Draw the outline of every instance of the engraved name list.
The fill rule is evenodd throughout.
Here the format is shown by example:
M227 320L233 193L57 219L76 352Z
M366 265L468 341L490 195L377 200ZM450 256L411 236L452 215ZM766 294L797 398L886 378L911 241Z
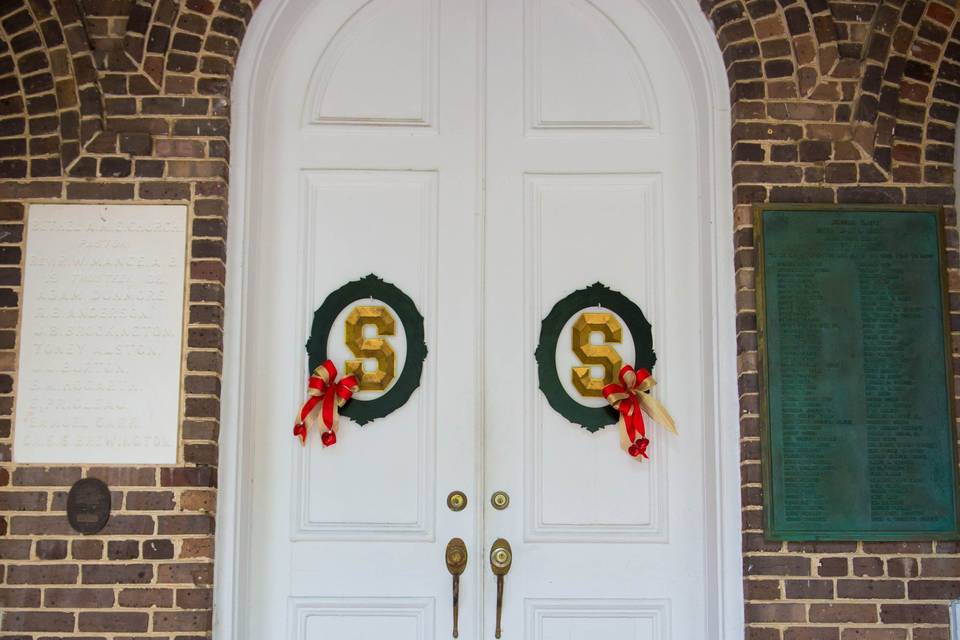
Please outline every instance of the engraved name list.
M937 214L930 212L888 211L768 211L764 212L762 265L764 272L767 429L770 536L785 539L894 539L951 534L957 527L950 404Z
M14 459L21 463L173 464L177 459L187 215L185 206L121 205L33 205L28 216L14 432Z

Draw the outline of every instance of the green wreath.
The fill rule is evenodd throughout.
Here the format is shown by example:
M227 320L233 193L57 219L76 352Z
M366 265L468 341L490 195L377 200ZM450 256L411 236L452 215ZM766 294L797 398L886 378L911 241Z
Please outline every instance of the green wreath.
M342 310L357 300L375 298L389 305L398 315L406 336L406 355L401 374L392 387L377 398L366 400L354 398L340 409L340 414L348 417L360 425L388 415L405 404L420 384L423 365L427 352L424 336L424 320L412 299L396 286L383 280L373 273L358 280L350 282L331 293L314 313L310 337L306 344L309 363L308 374L327 359L327 341L334 322Z
M592 432L619 421L619 414L612 406L588 407L581 404L568 395L560 380L556 365L556 350L561 331L569 319L577 312L599 305L614 312L623 320L630 332L634 343L636 358L635 369L645 368L652 371L656 361L656 355L653 349L652 326L638 306L621 293L598 282L585 288L573 292L556 303L542 322L539 341L535 354L538 365L539 386L551 407L568 420Z

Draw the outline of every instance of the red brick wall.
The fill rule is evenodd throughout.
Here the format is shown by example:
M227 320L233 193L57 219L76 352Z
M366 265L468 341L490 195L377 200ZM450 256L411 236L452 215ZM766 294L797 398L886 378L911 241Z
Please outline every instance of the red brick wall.
M741 422L743 533L747 636L751 640L946 640L949 636L947 602L960 596L960 547L955 543L776 543L764 540L760 462L752 202L936 204L947 205L947 237L952 309L960 311L953 155L960 88L960 39L956 2L905 0L840 1L810 0L728 0L700 3L715 27L731 84L734 198ZM960 330L960 316L953 314L953 329Z
M251 0L1 0L0 5L0 423L0 638L80 637L119 638L146 635L184 640L209 636L225 264L230 79L239 44L256 3ZM737 282L747 637L751 640L947 640L947 600L960 595L960 547L954 543L769 543L762 536L751 204L761 202L937 203L947 205L952 308L960 310L960 283L953 202L953 149L960 96L960 43L956 2L911 0L701 0L703 11L714 27L729 73L734 124L732 134ZM174 201L189 205L191 222L186 364L180 464L174 468L14 467L10 458L24 203L62 201ZM115 514L102 536L74 536L65 521L65 491L80 476L102 477L113 489Z
M146 635L186 640L208 636L211 625L216 473L225 265L229 81L240 40L253 9L252 2L192 0L29 0L0 2L0 214L0 414L0 636L4 638L64 637L115 638ZM12 386L15 368L24 203L65 200L186 203L190 210L189 281L180 465L160 468L44 467L11 465ZM102 534L84 538L73 533L65 518L65 491L82 475L103 478L113 490L113 516Z

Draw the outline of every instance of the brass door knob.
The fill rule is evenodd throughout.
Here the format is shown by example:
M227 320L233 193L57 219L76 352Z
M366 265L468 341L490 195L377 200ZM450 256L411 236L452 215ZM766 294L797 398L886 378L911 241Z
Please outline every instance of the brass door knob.
M498 510L504 510L509 506L510 498L506 492L502 491L497 491L491 495L491 505Z
M491 565L495 575L505 575L509 570L512 560L512 556L509 547L502 547L498 548L494 548L491 554Z
M458 638L459 634L458 628L459 606L459 589L460 575L464 572L467 565L468 558L468 554L466 546L463 540L459 538L453 538L448 543L445 553L445 560L448 571L452 576L453 584L452 588L453 598L453 625L452 638Z
M499 639L501 636L501 624L503 603L504 579L511 567L512 563L512 550L508 541L502 538L498 538L492 545L490 555L490 565L492 571L497 578L496 628L495 633L495 637Z

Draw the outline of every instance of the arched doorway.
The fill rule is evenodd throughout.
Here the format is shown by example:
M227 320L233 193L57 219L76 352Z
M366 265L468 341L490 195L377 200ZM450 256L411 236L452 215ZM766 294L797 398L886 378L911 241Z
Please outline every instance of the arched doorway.
M658 638L741 637L741 618L736 404L725 79L711 32L700 14L660 2L548 0L470 2L362 0L318 3L294 0L261 7L243 47L235 92L230 265L216 612L219 637L324 637L343 629L416 637L448 637L451 611L442 551L449 537L463 537L471 557L461 592L461 637L487 637L495 622L495 583L485 557L495 537L510 539L515 556L504 603L505 637L548 637L555 633ZM537 389L533 353L541 320L558 298L600 279L635 299L652 321L661 391L683 429L678 440L658 431L655 458L641 467L618 452L614 427L591 436L551 411ZM421 387L392 421L359 429L348 424L336 450L295 446L288 423L302 392L310 314L333 288L371 272L402 285L425 317L428 356ZM454 514L443 505L448 490L467 492L471 508ZM506 489L514 500L503 512L488 506L489 493Z

